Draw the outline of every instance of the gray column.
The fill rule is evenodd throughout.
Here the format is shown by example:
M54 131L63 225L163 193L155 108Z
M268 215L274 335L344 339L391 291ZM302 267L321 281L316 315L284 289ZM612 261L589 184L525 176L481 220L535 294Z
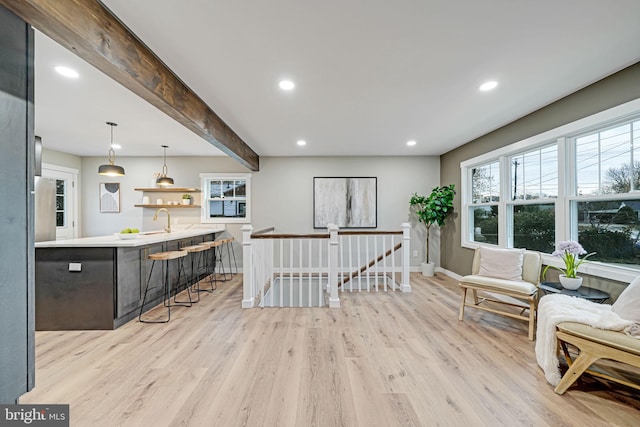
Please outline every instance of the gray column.
M0 228L0 337L0 403L5 404L15 403L19 397L34 387L34 299L33 186L34 182L33 65L34 52L33 31L28 24L4 8L0 7Z

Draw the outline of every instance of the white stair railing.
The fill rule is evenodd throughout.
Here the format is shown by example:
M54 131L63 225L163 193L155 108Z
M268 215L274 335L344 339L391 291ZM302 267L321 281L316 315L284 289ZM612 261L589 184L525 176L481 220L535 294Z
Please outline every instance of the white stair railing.
M250 224L242 227L243 233L243 256L249 261L244 263L243 308L259 307L313 307L326 305L325 294L329 276L329 234L281 234L253 233ZM335 305L335 300L328 303Z
M271 286L272 278L272 272L270 271L272 267L273 248L270 241L266 240L252 240L251 235L254 228L250 225L245 225L241 228L243 235L243 293L242 308L250 308L254 307L256 301L260 299L265 290Z
M256 307L300 307L325 306L327 297L329 307L340 307L339 291L395 291L410 292L409 275L409 224L404 223L401 231L384 232L378 231L368 232L340 231L336 225L329 225L327 234L266 234L274 229L268 229L254 234L252 225L243 226L243 260L244 269L243 308Z

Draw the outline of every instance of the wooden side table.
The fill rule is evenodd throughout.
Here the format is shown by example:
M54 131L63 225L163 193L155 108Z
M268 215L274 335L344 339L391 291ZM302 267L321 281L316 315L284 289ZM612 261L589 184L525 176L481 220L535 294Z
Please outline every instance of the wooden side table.
M606 292L593 288L582 286L576 290L564 289L560 283L552 282L541 282L539 287L546 294L558 293L581 298L598 303L603 303L610 298L610 294Z

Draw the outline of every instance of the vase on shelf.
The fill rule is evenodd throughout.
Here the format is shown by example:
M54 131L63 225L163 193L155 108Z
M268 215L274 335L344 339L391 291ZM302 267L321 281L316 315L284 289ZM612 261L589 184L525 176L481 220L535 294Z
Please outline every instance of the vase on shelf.
M563 288L571 290L577 290L582 284L583 278L581 277L570 278L565 275L561 274L559 277L560 282Z

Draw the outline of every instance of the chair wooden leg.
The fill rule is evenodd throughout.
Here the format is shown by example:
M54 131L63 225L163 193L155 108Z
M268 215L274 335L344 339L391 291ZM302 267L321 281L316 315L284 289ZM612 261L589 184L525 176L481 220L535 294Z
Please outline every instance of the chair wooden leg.
M561 349L563 353L569 367L573 362L573 360L569 352L569 350L567 344L563 341L558 338L557 340L558 342L557 353L558 357Z
M558 394L562 394L600 357L599 357L581 349L580 354L571 365L554 390Z
M478 296L477 295L477 291L474 289L472 289L472 294L475 306L479 304Z
M535 301L531 301L530 303L529 312L529 335L528 337L530 341L534 341L535 327L535 322L536 308Z
M464 310L466 298L467 290L469 288L463 287L462 290L462 296L460 308L459 313L459 320L462 321L464 316Z

